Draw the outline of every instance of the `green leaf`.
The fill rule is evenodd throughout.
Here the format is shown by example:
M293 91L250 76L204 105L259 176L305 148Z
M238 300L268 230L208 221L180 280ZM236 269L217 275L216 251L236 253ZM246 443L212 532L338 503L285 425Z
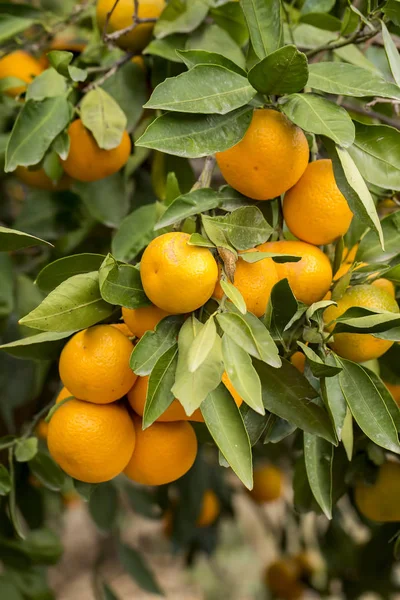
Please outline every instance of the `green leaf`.
M217 314L217 320L223 331L252 356L259 359L276 368L281 366L281 360L278 353L278 350L267 329L259 319L250 313L246 313L246 315L241 315L232 312Z
M157 217L157 204L151 203L140 207L124 218L111 242L111 251L117 260L130 261L134 259L140 251L148 245L156 235L154 229Z
M215 8L211 8L210 14L216 24L228 32L228 33L236 42L241 47L248 43L249 39L249 33L242 9L238 2L231 1Z
M29 13L12 14L12 12L9 13L10 7L10 3L1 3L0 12L0 43L3 43L7 40L14 37L30 28L33 24L41 18L41 12L38 10L34 16L33 11L29 17ZM23 5L24 8L27 5ZM32 6L32 11L34 10ZM11 5L12 9L13 5Z
M51 291L67 279L75 275L94 271L99 269L105 257L104 255L91 253L85 253L63 257L45 266L39 273L35 282L39 289L47 293Z
M390 413L381 395L368 374L361 365L352 362L341 358L340 363L343 369L339 376L343 394L355 420L363 432L373 441L378 445L400 455L400 448L398 440L397 430Z
M290 334L286 332L287 326L298 310L298 303L294 296L287 279L285 278L275 284L272 289L264 321L270 332L273 339L281 341L283 343Z
M119 264L109 256L104 261L99 273L100 290L101 296L106 302L132 309L141 307L151 304L147 298L143 289L139 269L135 266L127 264Z
M321 380L321 394L333 422L338 440L342 440L342 430L344 426L344 422L346 415L347 407L346 402L341 389L339 376L338 375ZM333 354L329 354L326 359L326 363L333 367L337 367L338 364Z
M398 432L400 431L400 409L386 386L380 377L372 371L364 366L363 367L377 389L391 416Z
M400 86L400 56L396 46L384 22L381 20L382 35L384 43L385 50L392 74L397 86Z
M199 214L219 207L221 201L217 192L209 188L202 188L182 195L174 200L160 218L155 226L156 231L162 228L167 227L183 220L191 216Z
M216 444L224 457L238 477L248 489L252 489L253 484L252 471L252 458L250 441L243 422L239 409L224 385L220 384L217 388L210 392L207 397L201 405L201 411L208 429Z
M221 54L204 50L178 50L177 54L183 61L189 70L198 65L218 65L236 73L240 75L246 76L246 72L240 67L233 62L233 61Z
M305 93L301 94L292 94L282 99L281 108L285 115L294 123L306 131L311 133L324 135L344 147L350 146L354 142L355 132L354 125L349 115L345 109L322 97L314 94Z
M193 341L188 352L188 367L190 372L193 373L202 365L207 357L213 349L217 335L217 332L215 324L214 317L211 315Z
M193 233L187 243L191 245L210 248L215 248L215 244L212 243L212 242L201 235L197 233Z
M264 415L265 411L262 400L261 387L260 380L249 355L246 351L228 336L225 333L222 339L222 348L225 371L227 372L230 381L237 392L246 404L259 414Z
M398 0L388 0L382 8L382 11L395 25L400 26L400 6L399 8Z
M226 115L216 115L210 116L182 114L165 114L153 121L135 145L156 149L169 154L191 158L206 156L229 148L239 142L244 136L252 118L252 109L248 107L243 107Z
M67 100L63 95L52 98L47 98L40 102L29 100L25 103L15 122L12 132L7 145L6 154L5 172L10 172L15 170L18 165L26 166L35 165L40 162L53 141L66 127L70 119L70 108Z
M154 331L146 331L135 346L130 359L130 367L137 375L142 376L149 375L152 371L159 358L171 348L176 343L176 339L183 322L183 317L180 315L172 315L161 320L156 326Z
M240 256L242 260L246 262L253 263L257 262L266 258L272 258L273 261L277 263L295 262L299 262L301 259L301 257L285 254L280 254L272 252L261 252L257 251L255 252L248 252Z
M348 150L355 163L364 179L370 183L385 189L389 188L395 190L400 191L400 132L395 128L384 125L372 125L355 122L355 127L356 135L354 143Z
M107 585L108 584L103 583L102 589L104 597L104 600L118 600L118 598L111 588Z
M35 475L44 486L53 491L59 491L63 486L65 482L65 475L58 465L53 460L50 456L42 452L38 452L33 459L29 461L29 467L33 475Z
M48 295L38 307L20 320L21 324L44 331L65 332L86 328L108 317L112 311L112 306L104 302L100 294L99 285L99 277L97 271L74 276L63 282Z
M30 438L23 439L23 438L18 441L14 452L16 460L19 462L27 462L33 459L37 453L38 449L38 437L28 437Z
M240 4L243 10L246 19L250 34L251 43L256 55L261 60L279 48L283 45L283 33L281 15L281 4L279 0L240 0Z
M121 564L126 571L139 586L142 589L152 594L163 595L162 591L149 568L145 562L141 554L130 546L120 543L118 545L118 550L119 560Z
M96 486L91 495L89 501L89 512L96 526L102 531L107 532L113 529L116 522L118 511L118 494L115 485L111 482L107 482Z
M399 247L398 242L400 231L400 212L395 212L382 219L381 225L385 242L385 251L382 250L379 238L376 232L372 230L368 231L361 241L356 256L356 261L361 261L369 263L375 263L379 262L386 263L399 254Z
M235 249L228 242L227 237L225 233L225 226L223 218L214 217L210 217L202 213L201 218L201 222L205 232L209 239L214 243L216 247L223 248L227 250L232 253L236 260L237 257L237 253Z
M204 65L200 64L195 66L190 70L172 78L168 78L157 86L144 108L160 109L186 113L219 114L223 115L247 104L256 95L256 90L251 86L246 78L222 66L214 65Z
M323 377L332 377L338 374L342 370L341 367L327 364L309 347L305 344L299 341L297 341L298 346L302 349L307 358L313 375L318 378Z
M181 64L181 59L178 53L181 50L185 49L187 39L187 35L183 34L172 34L166 38L160 39L153 39L146 47L143 51L143 55L151 55L158 56L166 60Z
M328 415L324 409L311 400L318 396L316 391L307 380L290 362L283 360L281 369L275 369L259 361L255 361L255 367L261 381L262 389L263 403L266 409L305 431L319 436L335 444L335 436Z
M318 12L322 12L329 13L332 9L335 4L335 0L306 0L302 6L300 11L302 15L310 13Z
M106 91L99 87L96 87L85 95L81 103L81 119L84 126L91 131L99 147L103 149L108 150L115 148L121 143L123 133L126 128L127 120L125 113L121 109L119 105Z
M115 72L115 74L107 79L101 86L116 102L125 115L127 120L126 127L128 131L132 131L139 121L143 113L143 106L148 97L148 91L145 72L140 66L129 61Z
M8 494L11 490L11 480L10 475L8 471L5 466L1 464L0 467L0 497L8 495Z
M328 519L332 519L332 469L334 449L331 443L319 437L309 433L304 433L304 455L307 475L310 487L316 500Z
M192 0L187 4L178 0L169 4L164 10L162 14L156 23L154 30L154 35L158 38L163 38L175 33L189 33L196 29L205 18L208 12L208 7L207 2L200 0Z
M206 24L197 29L187 40L186 50L202 50L221 54L225 57L239 66L240 68L245 69L246 65L245 57L240 47L229 34L227 31L216 24Z
M161 416L174 400L171 390L175 381L175 375L178 357L178 345L175 343L159 357L152 370L149 380L146 401L143 416L143 429L148 427Z
M249 73L249 80L252 86L258 91L264 94L289 94L300 91L307 84L308 76L308 62L305 54L298 51L294 45L287 45L266 56L263 60L254 66Z
M256 246L263 243L268 240L273 231L272 227L268 223L264 217L260 209L254 206L248 206L239 208L233 211L222 221L229 241L238 250L245 250Z
M70 64L74 57L73 53L65 51L54 50L47 53L47 57L52 67L59 73L63 76L75 82L84 82L88 75L86 71Z
M0 345L0 349L17 358L27 359L42 360L40 359L49 360L54 359L58 354L64 344L63 340L70 336L74 332L64 332L60 333L52 332L44 332L31 336L27 337L4 344Z
M309 13L305 15L301 16L299 22L306 23L318 28L329 31L333 31L337 32L341 30L342 25L342 21L338 18L330 14L322 13L316 13Z
M247 310L246 303L242 295L238 289L232 284L228 280L221 279L220 282L221 287L224 293L233 303L236 307L242 314L246 314Z
M342 432L341 430L342 441L348 460L350 461L352 460L354 444L353 418L350 410L347 406L347 409L343 423Z
M324 144L327 148L329 154L332 161L335 179L340 190L345 197L351 209L355 216L368 226L373 228L377 233L380 240L381 248L384 249L384 240L381 226L371 194L356 165L350 155L345 149L338 146L334 146L329 140L324 140Z
M62 160L66 160L68 156L70 148L70 139L67 131L63 131L56 137L52 144L52 149Z
M0 321L4 318L8 317L13 310L14 304L14 294L15 278L12 259L10 255L4 253L0 255L0 272L1 276L0 299Z
M109 227L119 227L122 220L127 214L130 206L127 185L122 173L118 172L106 178L92 182L81 182L75 181L73 185L73 189L81 198L90 215L98 221ZM110 202L110 198L113 198L113 202Z
M345 332L356 333L380 333L400 326L400 314L391 312L377 312L371 309L367 309L362 307L351 307L336 319L336 324L334 329L334 333L341 333Z
M53 68L49 68L34 79L27 89L26 96L26 100L33 100L40 101L46 98L66 95L65 94L68 88L66 79Z
M197 370L192 373L189 369L189 351L194 341L204 327L193 315L192 317L186 320L180 331L178 339L179 351L178 362L176 372L176 377L172 392L184 407L186 414L191 415L200 406L210 392L216 388L220 383L223 371L222 353L221 346L221 338L216 335L213 347Z
M85 502L89 502L91 496L99 484L95 484L83 482L78 480L74 480L74 485L75 489L79 495L84 501Z
M399 100L400 98L400 89L394 84L386 82L379 74L373 74L367 70L359 67L340 62L320 62L309 65L309 75L308 86L317 90L327 93L355 97L375 96Z

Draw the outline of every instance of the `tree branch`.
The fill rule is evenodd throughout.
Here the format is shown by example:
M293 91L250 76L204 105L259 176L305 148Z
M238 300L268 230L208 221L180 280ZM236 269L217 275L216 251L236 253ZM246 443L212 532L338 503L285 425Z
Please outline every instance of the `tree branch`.
M359 44L372 38L378 35L379 31L378 29L374 29L364 35L359 29L347 38L337 42L330 42L310 50L306 54L307 57L310 58L315 56L321 52L325 51L329 51L341 48L351 44Z
M124 55L110 67L101 68L100 70L103 71L106 69L109 69L102 76L97 79L93 81L83 88L82 92L86 93L90 91L96 87L101 85L109 78L116 73L119 68L128 62L132 59L135 53L133 52L129 52Z
M141 18L138 16L139 12L139 0L134 0L134 13L132 17L132 24L124 28L108 34L106 32L109 20L113 13L120 0L115 0L114 5L111 10L107 15L105 26L103 30L103 42L112 42L118 39L122 36L132 31L139 25L145 23L154 23L157 21L157 17L151 18Z
M346 103L341 104L346 110L355 112L355 113L371 117L380 120L381 122L400 130L400 124L399 119L391 118L387 116L371 110L357 106L358 107Z

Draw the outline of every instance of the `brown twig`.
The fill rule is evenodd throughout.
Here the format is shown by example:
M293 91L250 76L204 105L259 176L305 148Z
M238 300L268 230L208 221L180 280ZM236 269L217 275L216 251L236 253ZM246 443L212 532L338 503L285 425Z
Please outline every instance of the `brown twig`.
M392 106L400 105L400 100L389 99L383 98L376 98L370 102L366 104L366 107L371 107L377 104L382 103L388 103L394 105Z
M105 22L103 27L102 36L102 40L105 41L107 35L107 31L110 19L116 8L120 0L115 0L113 5L111 9L107 12Z
M400 130L400 124L398 119L387 117L387 116L377 112L356 106L350 104L344 103L342 105L346 110L355 112L355 113L371 117L380 120L381 122Z
M210 155L206 157L204 165L201 173L197 181L193 186L191 190L192 191L202 188L206 188L210 187L213 172L215 167L216 161L215 157Z
M106 42L111 42L132 31L139 25L145 23L154 23L157 21L157 17L151 18L141 18L138 16L139 10L139 0L134 0L134 13L132 17L132 24L122 29L116 31L109 34L103 32L103 40ZM114 5L110 12L110 18L117 5L120 0L115 0Z
M82 92L86 93L92 90L96 87L101 85L109 78L116 73L117 70L132 59L135 53L133 52L129 52L125 54L109 68L101 77L93 81L83 88ZM103 68L100 70L104 70Z
M355 44L359 44L372 38L378 35L379 31L378 29L374 29L368 33L364 34L360 30L356 30L352 35L345 39L341 41L334 43L331 42L320 46L310 50L306 53L306 57L311 58L324 51L329 51L338 49L354 43Z

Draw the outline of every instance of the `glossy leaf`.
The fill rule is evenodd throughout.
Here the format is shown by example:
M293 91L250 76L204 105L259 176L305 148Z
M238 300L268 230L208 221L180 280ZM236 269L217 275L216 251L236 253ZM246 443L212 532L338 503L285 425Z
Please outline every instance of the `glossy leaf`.
M238 2L233 2L233 1L222 3L222 5L216 1L217 6L212 8L211 9L210 13L215 23L226 31L236 42L241 47L248 43L249 39L249 34L245 18L241 7Z
M287 45L266 56L263 60L255 65L248 74L249 81L256 90L264 94L291 94L299 91L307 85L308 75L308 64L307 59L304 53L298 51L294 45Z
M400 455L400 446L398 440L397 430L390 413L386 405L368 373L360 365L341 358L340 363L343 369L339 376L343 394L355 420L363 432L373 441L379 446L396 453Z
M149 375L160 357L175 344L178 334L183 322L183 317L179 315L172 315L161 320L157 325L154 331L146 331L135 346L130 359L130 367L136 374L142 376Z
M155 36L160 39L175 33L190 33L199 26L206 16L208 12L208 8L207 3L202 0L193 0L189 3L185 3L180 0L169 4L165 9L160 17L157 21L154 30Z
M304 432L304 456L307 475L310 487L316 500L328 519L332 519L332 469L334 448L332 444L325 440L315 435Z
M251 86L246 78L222 66L198 64L188 71L173 78L169 78L159 84L152 94L149 101L145 104L145 108L167 110L186 113L219 114L224 115L248 103L256 95L256 90Z
M153 121L135 145L159 150L166 153L191 158L206 156L227 149L240 141L243 137L250 123L252 116L252 109L248 107L243 107L225 115L215 115L211 116L179 114L165 114Z
M59 333L55 332L44 332L0 345L0 349L17 358L38 360L43 359L47 360L52 359L58 354L64 344L64 340L74 332L63 332Z
M242 295L238 289L232 284L228 280L221 279L220 282L221 287L224 293L232 302L236 307L242 314L246 314L247 310L246 303Z
M339 376L338 375L321 380L321 394L333 422L338 440L342 440L342 431L347 410L347 405L340 386ZM326 359L326 363L334 368L339 365L332 354L329 354Z
M242 0L240 1L249 29L251 42L255 52L259 59L263 59L283 45L283 34L281 16L281 5L279 0Z
M87 77L87 71L70 64L74 57L72 52L60 50L52 50L46 54L48 61L55 70L63 76L75 82L84 82Z
M367 225L375 230L379 237L382 250L384 246L383 234L381 226L371 194L368 188L350 154L345 149L338 146L334 146L330 140L325 140L324 143L332 160L334 173L336 182L340 190L348 202L350 208L357 218Z
M204 50L178 50L177 53L189 70L198 65L218 65L245 77L246 72L227 57L217 53Z
M189 351L196 337L204 327L193 315L192 317L186 320L180 331L178 339L179 351L178 362L176 372L176 377L172 392L176 398L180 401L184 408L187 415L191 415L202 403L210 392L216 388L220 383L223 371L222 353L221 346L221 338L216 336L213 348L199 367L192 374L189 370Z
M38 307L20 320L21 324L44 331L61 332L70 332L74 330L86 328L102 320L110 315L113 307L105 302L100 295L98 272L92 272L74 276L63 282L48 295Z
M378 262L387 263L397 255L399 254L399 247L398 242L400 231L400 212L395 212L382 219L381 225L385 242L385 251L382 250L379 238L376 232L372 230L368 231L361 241L356 254L356 261L361 261L369 263L376 263Z
M67 80L53 68L48 68L35 78L29 86L28 86L25 98L28 100L33 100L40 101L50 97L63 96L67 90Z
M113 98L125 115L127 120L126 127L128 131L132 131L143 115L143 107L148 97L148 91L145 73L141 66L130 61L116 71L114 75L110 77L100 86Z
M218 207L221 201L217 192L209 188L202 188L182 195L174 200L160 218L155 226L155 230L170 226L189 217Z
M222 339L222 350L225 370L233 386L239 395L249 407L261 415L265 414L265 410L262 402L261 385L258 375L253 365L249 354L231 338L225 334Z
M84 126L91 131L99 147L106 150L110 150L117 147L121 142L123 133L127 124L127 119L124 113L118 104L106 91L99 87L96 88L85 94L81 103L81 119Z
M307 358L313 375L318 378L321 377L332 377L336 375L341 371L341 367L327 364L319 357L317 353L313 351L310 347L303 343L299 341L297 341L298 346L302 349Z
M127 185L121 173L116 173L104 179L92 182L73 182L73 189L80 197L86 208L91 216L108 227L118 228L123 218L127 215L130 206ZM112 202L109 201L112 197Z
M37 454L38 448L38 437L30 437L28 438L23 438L18 441L15 448L14 454L17 462L26 462L31 460Z
M63 472L50 456L42 452L38 452L30 462L29 460L29 467L31 471L44 486L53 491L59 491L63 486L65 482L65 476Z
M112 530L115 525L118 512L118 494L116 488L112 482L105 482L98 485L90 496L89 503L89 513L97 527L102 531L105 532Z
M188 367L190 372L193 373L202 365L214 346L217 334L214 318L212 315L206 322L194 339L188 351Z
M84 253L75 255L67 256L59 259L46 265L39 273L34 283L44 292L50 292L64 281L72 276L89 272L94 271L99 269L105 257L104 255L91 253Z
M354 125L347 111L341 107L320 96L313 94L306 93L302 94L293 94L283 98L283 102L281 106L282 110L291 121L306 131L312 133L326 136L342 146L347 147L353 143L355 135L355 130Z
M156 203L141 206L124 218L111 242L111 251L113 255L117 260L130 261L136 257L139 252L148 245L156 235L154 231L157 216Z
M289 334L285 332L287 326L298 310L298 302L294 296L289 284L288 279L285 278L275 284L272 289L264 321L270 332L273 339L284 342Z
M108 303L126 307L131 309L138 308L149 305L150 303L145 294L142 284L139 269L133 265L116 263L113 259L106 258L99 272L99 281L101 297Z
M245 250L256 246L268 240L273 230L266 220L259 208L253 206L239 208L231 212L223 221L225 230L229 241L237 250Z
M400 190L400 133L397 129L384 125L367 124L355 122L356 137L354 143L348 150L363 177L370 183L386 189Z
M281 369L275 369L257 360L254 365L261 381L262 389L263 403L266 409L303 430L321 437L335 444L335 436L327 413L322 407L311 401L318 396L316 391L299 371L287 361L283 360Z
M201 411L208 429L220 451L235 473L248 489L252 489L253 484L252 471L252 456L250 442L240 412L227 389L222 383L217 388L210 392L201 405Z
M6 148L6 160L4 170L8 172L14 171L18 165L26 166L35 165L40 162L53 141L67 125L70 119L70 110L68 101L63 95L52 98L47 98L40 102L29 100L24 103L23 107L16 120Z
M375 373L369 369L363 366L364 370L365 370L377 389L391 416L398 432L400 432L400 409L387 387L380 377Z
M360 307L351 307L336 319L336 324L334 330L335 333L351 332L352 333L379 333L400 326L400 314L391 312L377 312L373 310Z
M400 85L400 56L396 46L384 22L381 20L382 35L384 43L385 50L392 74L395 81L398 86Z
M187 39L186 50L202 50L221 54L239 66L240 68L245 69L246 63L245 57L240 47L226 30L214 23L203 25L199 28Z
M185 49L187 39L187 35L183 34L172 34L167 37L160 39L152 39L143 51L143 55L151 55L158 56L164 59L177 63L181 63L181 59L178 52Z
M160 417L170 405L174 399L171 390L175 381L175 375L178 357L178 345L175 343L159 357L152 370L149 380L146 400L143 418L143 428L145 429Z

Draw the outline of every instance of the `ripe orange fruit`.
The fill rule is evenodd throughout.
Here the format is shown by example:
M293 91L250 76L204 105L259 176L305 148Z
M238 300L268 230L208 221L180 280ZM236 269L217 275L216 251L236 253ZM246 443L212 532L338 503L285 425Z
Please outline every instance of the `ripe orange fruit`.
M157 422L162 422L185 421L187 420L200 422L204 422L204 421L199 408L189 417L187 415L181 403L175 398L171 404L157 420ZM128 393L128 399L132 408L138 415L143 416L145 405L148 386L149 376L143 376L138 378L135 384Z
M139 338L143 336L146 331L155 329L156 325L164 318L170 314L154 305L135 309L122 308L122 313L124 321L131 331L133 335Z
M65 387L63 387L60 391L56 399L55 403L57 404L69 397L73 396L69 390Z
M384 278L380 278L372 282L372 285L377 287L385 291L394 298L395 298L396 294L394 283Z
M290 357L290 362L302 373L304 372L306 357L302 352L298 351L297 351Z
M220 512L220 503L218 498L215 493L211 490L206 490L204 494L200 513L197 519L196 524L197 527L207 527L213 524L217 518Z
M400 493L400 463L392 461L387 461L380 466L378 476L376 482L372 485L362 482L356 484L355 491L355 502L359 511L368 519L380 522L396 522L400 520L400 507L398 501Z
M397 404L400 406L400 384L392 384L388 382L384 382L385 385L389 391L392 395Z
M107 404L120 398L128 392L138 377L130 370L129 361L133 346L129 339L114 327L107 325L98 325L76 333L67 343L63 349L60 357L59 368L60 376L63 383L72 393L77 398L98 404Z
M127 325L124 323L116 323L110 325L120 331L124 335L129 338L129 337L133 337L134 335Z
M142 427L142 420L138 417L133 417L136 435L136 446L131 458L123 473L132 480L145 485L162 485L177 480L187 472L194 463L197 453L197 438L191 425L185 421L165 423L154 423L143 432Z
M48 434L48 446L51 456L67 474L81 481L92 483L98 483L110 480L122 472L130 459L135 446L135 430L127 410L119 404L111 404L103 406L74 399L67 402L56 411L50 420Z
M297 600L303 597L304 586L300 580L301 574L301 570L295 558L288 556L276 560L268 567L266 575L266 581L267 585L273 594L284 600Z
M263 252L271 252L296 256L302 256L301 260L297 262L275 263L276 268L279 280L287 278L294 295L297 299L306 304L311 304L322 299L330 288L332 277L332 269L328 257L318 248L310 244L298 241L278 241L265 243L259 246L257 249Z
M39 61L27 53L21 50L18 50L7 55L0 59L0 80L10 77L15 77L29 84L33 81L34 77L40 75L43 69ZM17 85L17 86L9 88L3 92L8 95L14 97L26 92L26 85Z
M91 182L103 179L119 171L126 163L129 157L131 149L131 142L127 131L124 131L121 142L117 147L110 150L101 149L92 134L83 124L80 118L70 124L68 131L70 142L70 150L67 158L61 161L67 174L78 181L87 182Z
M223 176L229 185L246 196L256 200L269 200L285 192L298 181L306 169L309 157L309 150L307 140L302 130L289 121L282 113L271 109L256 109L253 114L252 120L246 134L240 142L227 150L216 154L217 162Z
M116 39L115 43L120 47L127 50L138 52L144 49L151 39L154 23L142 23L129 32ZM108 21L107 32L114 32L130 26L133 22L133 16L135 13L133 0L120 0ZM158 18L162 12L166 5L165 0L140 0L139 4L138 15L139 18ZM97 3L96 13L98 26L101 32L102 32L106 23L107 15L112 9L116 0L98 0Z
M14 174L24 183L34 188L49 191L62 191L67 189L70 187L71 181L69 177L65 174L61 177L59 181L55 183L50 179L43 168L32 170L22 166L18 166Z
M299 180L285 195L283 206L284 218L289 229L296 237L311 244L322 245L330 243L347 232L353 215L348 205L347 201L338 188L335 181L331 159L322 159L310 163Z
M36 427L35 432L38 438L43 440L47 440L48 432L48 423L44 420L46 419L41 419Z
M212 295L218 276L218 269L216 261L208 248L192 246L187 243L191 235L181 232L164 233L150 242L143 254L140 266L141 278L144 290L151 302L163 310L173 314L192 312L204 304Z
M200 409L195 410L191 416L188 416L179 400L175 399L171 404L157 420L157 422L170 422L183 420L185 421L204 422ZM146 400L148 386L149 376L143 376L138 378L135 384L128 393L128 399L132 408L139 416L143 416ZM222 376L222 381L233 397L238 407L240 407L243 401L231 383L225 371Z
M271 258L267 258L254 263L248 263L239 256L236 267L233 284L239 291L242 295L248 310L259 317L265 313L269 298L273 287L278 281L278 276L275 264ZM212 296L218 299L222 299L224 293L218 280ZM252 253L258 250L253 248Z
M359 245L360 244L356 244L351 248L344 247L342 255L342 262L351 263L353 263L356 256Z
M337 306L329 306L324 312L324 320L327 325L340 316L348 309L356 306L379 310L394 312L399 312L399 308L394 298L390 296L387 292L375 286L366 284L354 286L348 289L342 297L337 302ZM334 338L331 344L332 348L342 357L356 362L363 362L380 357L392 346L393 342L376 338L369 334L347 333L334 334ZM326 328L331 331L334 324Z
M258 503L272 502L280 498L283 492L283 475L281 470L272 465L262 465L254 469L253 478L253 489L249 491L252 498Z

